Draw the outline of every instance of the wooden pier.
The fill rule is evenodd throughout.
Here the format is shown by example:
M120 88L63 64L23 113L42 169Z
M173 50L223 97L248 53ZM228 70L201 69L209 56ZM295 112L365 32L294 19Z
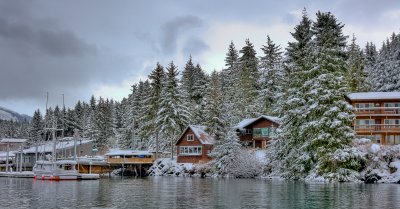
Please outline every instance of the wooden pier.
M152 165L154 163L155 159L154 155L151 152L145 151L123 150L115 150L106 154L107 158L107 162L112 169L121 169L120 175L123 176L127 174L141 177L146 175L147 171Z

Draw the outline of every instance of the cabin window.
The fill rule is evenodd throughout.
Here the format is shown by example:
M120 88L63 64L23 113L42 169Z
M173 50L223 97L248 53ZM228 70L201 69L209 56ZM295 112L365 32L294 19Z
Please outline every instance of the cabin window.
M188 136L187 134L187 141L194 141L194 135L193 134L189 134Z
M200 146L181 146L179 147L180 151L179 154L182 155L201 155L202 153L202 147Z
M400 144L400 135L387 135L386 138L386 143L391 145L395 145Z
M245 129L245 134L250 135L253 133L252 130L253 129Z
M268 128L254 128L253 131L253 137L269 137L274 135L275 133L275 128L270 128L270 127Z

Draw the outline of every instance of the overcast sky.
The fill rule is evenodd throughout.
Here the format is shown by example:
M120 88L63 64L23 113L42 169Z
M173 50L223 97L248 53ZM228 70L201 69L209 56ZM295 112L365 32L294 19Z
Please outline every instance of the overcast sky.
M228 1L202 0L163 1L145 0L141 1L127 0L110 1L106 0L37 0L33 1L11 0L0 0L0 106L31 116L36 108L44 109L46 92L50 92L50 105L62 104L62 94L65 94L66 106L72 106L79 100L88 101L91 95L113 98L119 100L128 95L132 84L141 80L145 80L158 61L164 65L173 60L181 70L190 54L196 63L200 63L205 71L221 70L224 65L224 58L229 44L232 40L238 49L242 47L248 37L258 50L266 41L267 33L277 43L284 47L291 40L290 33L300 20L302 10L305 6L311 19L315 19L316 11L331 11L345 26L344 32L348 35L355 34L358 42L363 47L367 41L373 41L380 47L382 41L393 32L400 33L400 1L370 0L324 0L313 1L305 0L290 0Z

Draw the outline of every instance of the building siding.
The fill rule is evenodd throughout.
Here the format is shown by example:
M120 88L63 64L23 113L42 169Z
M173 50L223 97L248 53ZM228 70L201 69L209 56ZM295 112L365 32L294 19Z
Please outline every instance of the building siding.
M177 150L177 163L204 163L210 161L211 159L208 155L208 154L212 149L212 145L204 144L201 143L201 142L196 136L193 131L189 128L185 132L181 137L178 142L177 146L176 144ZM202 154L197 156L188 156L180 155L180 147L182 146L201 146L202 148ZM187 140L187 136L189 135L192 134L194 138L194 140L193 141L189 141Z

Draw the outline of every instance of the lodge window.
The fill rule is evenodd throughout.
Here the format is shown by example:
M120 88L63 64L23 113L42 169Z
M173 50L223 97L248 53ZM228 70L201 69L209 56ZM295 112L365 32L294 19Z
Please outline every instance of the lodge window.
M400 135L387 135L386 138L386 143L391 145L395 145L400 144Z
M384 107L390 107L388 108L393 107L400 107L400 103L384 103Z
M373 126L370 126L375 124L375 121L372 119L360 119L355 121L356 125L356 128L363 129L367 128L371 128Z
M384 120L385 128L400 128L400 119L386 119Z
M188 136L187 134L187 141L194 141L194 135L193 134L189 134Z
M250 135L253 133L252 130L253 129L245 129L245 134Z
M358 111L374 111L369 109L375 107L374 104L375 103L356 103L355 106L356 109L358 109Z
M202 147L200 146L180 146L179 149L179 155L185 155L189 156L194 155L202 155Z

